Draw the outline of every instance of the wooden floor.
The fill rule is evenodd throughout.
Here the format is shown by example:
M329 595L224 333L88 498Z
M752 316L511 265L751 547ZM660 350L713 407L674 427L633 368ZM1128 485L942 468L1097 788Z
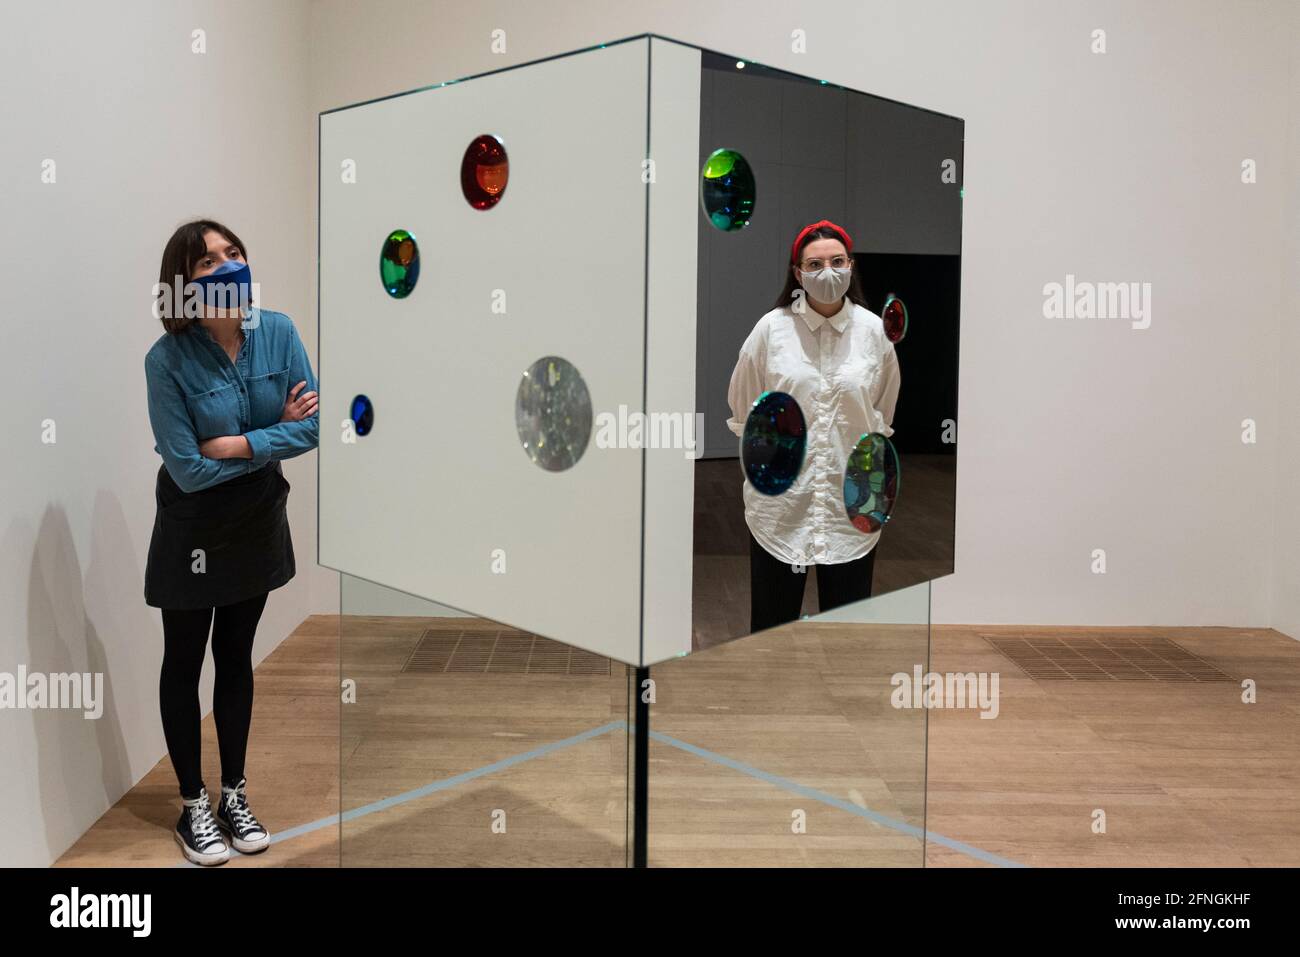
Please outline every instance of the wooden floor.
M935 627L933 665L935 671L1001 670L1001 711L996 720L979 719L975 713L931 711L928 793L929 828L1032 866L1300 866L1300 642L1268 629L1191 628L1109 629L1057 628L1060 634L1160 634L1237 678L1256 682L1257 704L1243 704L1241 683L1037 681L1024 677L979 634L1015 635L1027 629ZM964 866L977 862L931 843L926 858L934 866ZM1098 808L1106 813L1106 834L1092 834L1092 813Z
M973 710L896 710L888 705L889 675L910 670L925 642L924 628L801 622L656 666L650 762L650 859L652 865L917 866L923 852L917 829L928 826L925 861L929 866L1058 865L1299 865L1300 850L1300 643L1267 629L1136 629L1166 636L1235 677L1255 680L1259 703L1242 704L1240 682L1054 681L1028 679L981 636L1020 634L1024 629L938 626L932 630L932 671L1000 673L1000 716L988 721ZM400 671L425 629L462 627L446 619L345 619L341 657L338 618L310 618L259 667L247 769L251 807L280 839L261 855L234 858L226 867L420 865L622 866L627 852L627 676L616 663L607 675L411 674ZM58 860L59 866L171 866L182 860L170 834L181 807L170 762L165 759ZM216 740L210 717L204 724L205 780L218 781ZM339 706L340 657L344 676L356 680L357 703ZM1096 810L1105 812L1106 833L1092 833ZM1055 629L1061 633L1113 634L1108 629ZM922 760L928 715L929 762Z
M339 625L337 616L313 616L297 628L255 671L254 709L245 767L251 808L273 833L339 814ZM187 866L172 835L182 807L176 777L167 755L56 862L56 866ZM237 853L226 866L338 866L338 830L335 824L274 845L261 854L242 858ZM210 713L202 723L203 778L215 803L221 775L214 724Z

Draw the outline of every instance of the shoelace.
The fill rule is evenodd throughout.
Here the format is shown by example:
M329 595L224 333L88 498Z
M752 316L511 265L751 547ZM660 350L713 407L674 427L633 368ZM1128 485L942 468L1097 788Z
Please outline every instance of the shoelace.
M222 839L207 796L205 791L192 803L187 802L190 813L190 829L197 846L201 848L206 845Z
M225 793L223 797L227 811L239 832L245 834L252 830L259 831L263 830L247 806L243 782L233 790Z

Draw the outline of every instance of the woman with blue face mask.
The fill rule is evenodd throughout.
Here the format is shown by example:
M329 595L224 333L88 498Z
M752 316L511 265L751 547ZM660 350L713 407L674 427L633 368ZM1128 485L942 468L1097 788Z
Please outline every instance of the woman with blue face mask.
M849 521L843 497L845 469L852 450L865 433L893 434L892 424L900 383L898 359L880 316L867 309L851 255L852 241L846 230L824 219L801 230L792 244L785 285L773 309L760 318L742 346L729 386L730 430L741 437L754 402L766 391L787 393L797 402L806 426L803 464L789 486L769 495L744 481L745 520L750 532L751 633L799 618L808 566L816 566L820 611L870 597L878 532L866 533Z
M271 836L249 809L244 768L253 704L252 645L268 593L295 577L295 561L286 510L289 487L279 463L318 446L317 386L311 363L289 316L259 307L244 244L231 230L212 220L198 220L179 227L164 248L155 314L166 329L145 357L148 411L160 464L156 489L157 509L145 573L145 603L160 608L165 640L159 694L163 729L184 805L173 835L188 861L214 865L230 858L228 842L245 854L266 849ZM201 776L199 681L210 630L215 668L213 711L219 742L222 788L215 814Z

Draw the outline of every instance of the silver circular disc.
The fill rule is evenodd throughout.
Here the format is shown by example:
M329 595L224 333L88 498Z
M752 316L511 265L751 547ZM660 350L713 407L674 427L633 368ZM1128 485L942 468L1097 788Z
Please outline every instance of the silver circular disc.
M584 380L576 368L566 360L557 356L545 356L533 363L524 373L516 396L516 423L519 438L525 452L534 463L549 471L560 471L572 467L583 455L591 435L593 418L590 396Z

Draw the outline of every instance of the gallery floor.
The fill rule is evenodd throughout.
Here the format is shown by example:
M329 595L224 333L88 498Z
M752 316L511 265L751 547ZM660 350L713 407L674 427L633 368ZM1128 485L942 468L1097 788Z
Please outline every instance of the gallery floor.
M1241 629L1029 629L934 626L931 671L1000 673L1000 712L990 721L974 709L900 713L887 705L878 664L901 626L801 622L658 667L651 726L649 859L652 866L919 866L922 852L928 866L1300 866L1300 644L1274 631ZM233 858L227 867L378 865L622 866L627 858L627 678L623 667L592 656L568 656L544 674L456 673L412 656L430 629L458 627L446 619L347 619L343 673L357 681L357 704L339 705L340 629L338 617L314 615L259 665L247 771L251 804L276 837L267 853ZM180 809L172 770L166 757L60 858L59 866L184 866L170 833ZM1056 639L1099 638L1136 645L1168 638L1190 666L1117 670L1113 676L1048 677L1056 665L1031 664L1033 678L1003 653L1017 636L1047 647ZM215 734L210 717L204 723L205 780L218 781ZM1257 702L1242 703L1244 679L1256 682ZM928 715L928 768L917 745Z

